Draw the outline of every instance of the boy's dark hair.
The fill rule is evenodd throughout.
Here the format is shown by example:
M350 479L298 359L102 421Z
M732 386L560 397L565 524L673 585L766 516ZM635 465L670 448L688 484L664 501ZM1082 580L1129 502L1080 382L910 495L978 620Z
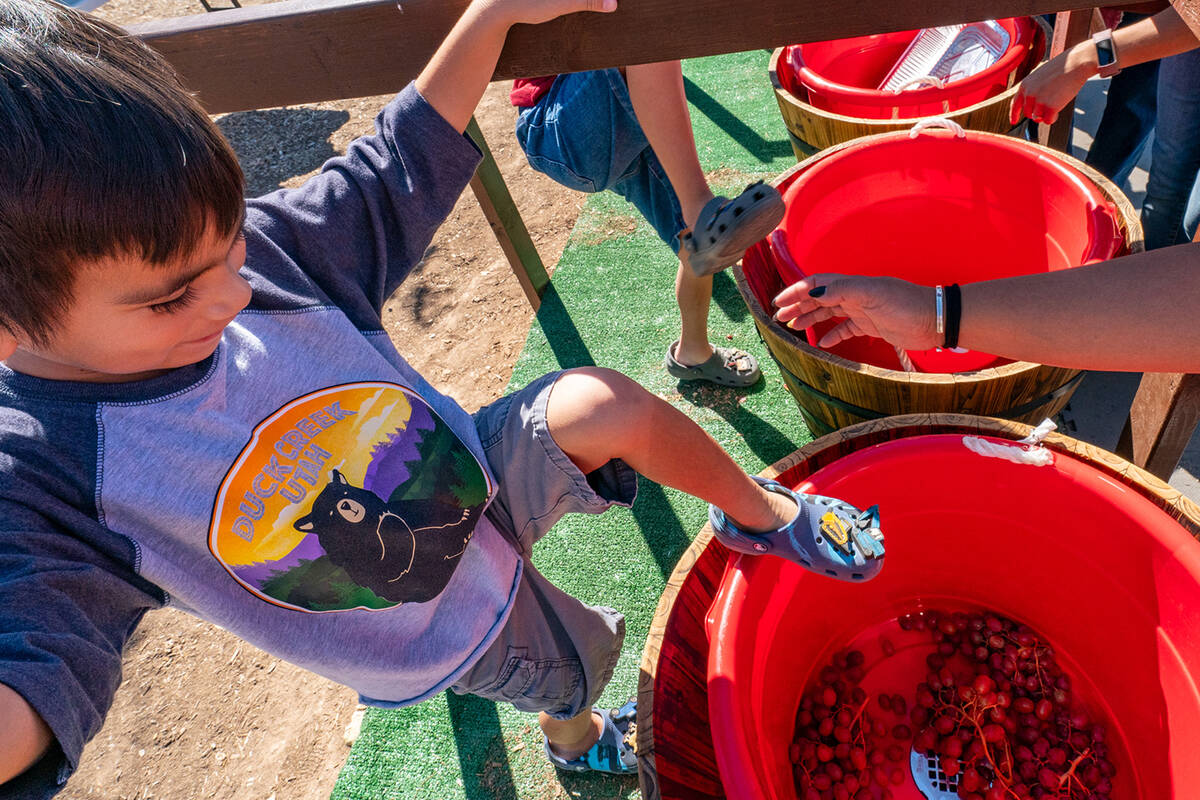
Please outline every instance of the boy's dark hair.
M234 152L196 101L183 89L173 68L138 39L109 24L44 0L0 0L0 326L44 346L51 339L57 319L69 308L79 263L122 254L160 265L190 255L210 224L220 235L231 235L242 217L244 180Z

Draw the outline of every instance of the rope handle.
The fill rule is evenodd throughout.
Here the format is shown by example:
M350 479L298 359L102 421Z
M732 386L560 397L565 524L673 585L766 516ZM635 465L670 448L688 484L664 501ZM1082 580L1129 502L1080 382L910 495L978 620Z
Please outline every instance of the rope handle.
M933 86L939 89L945 88L945 81L935 76L929 75L914 78L889 91L899 93L907 90L911 88L921 88L927 86Z
M1046 419L1026 437L1013 444L1005 444L973 436L964 436L961 441L966 448L979 455L1004 459L1013 463L1037 466L1046 466L1053 463L1053 453L1041 444L1048 434L1057 428L1056 424L1051 419Z
M955 138L966 138L966 132L962 126L952 120L944 118L933 117L918 121L909 131L909 138L914 139L923 131L928 128L942 128L950 130L954 133Z

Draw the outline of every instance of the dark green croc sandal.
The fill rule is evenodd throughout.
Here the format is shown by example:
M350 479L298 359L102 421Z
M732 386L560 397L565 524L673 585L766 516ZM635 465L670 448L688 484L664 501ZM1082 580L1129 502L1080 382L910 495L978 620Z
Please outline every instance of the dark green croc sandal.
M714 274L736 263L747 248L766 237L783 220L784 204L778 189L758 181L747 186L740 195L732 199L722 196L715 197L704 206L693 228L680 233L681 256L686 251L688 266L697 277Z

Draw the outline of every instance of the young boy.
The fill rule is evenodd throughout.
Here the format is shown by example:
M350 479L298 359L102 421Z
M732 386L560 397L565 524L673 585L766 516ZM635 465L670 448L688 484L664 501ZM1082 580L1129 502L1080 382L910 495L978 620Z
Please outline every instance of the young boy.
M0 796L46 797L58 790L99 728L119 682L122 646L147 610L169 603L220 625L283 658L349 685L377 706L411 705L446 689L479 694L540 714L548 758L560 768L632 772L637 764L625 738L634 709L602 714L592 709L620 651L624 621L614 610L586 606L550 585L528 561L532 542L566 511L593 513L634 500L635 471L713 502L719 533L733 545L870 577L882 564L873 539L824 558L814 545L819 514L866 532L854 510L833 502L813 504L781 487L755 483L688 418L616 372L588 368L547 376L470 417L407 366L381 328L380 306L421 255L474 170L479 154L462 132L493 70L508 28L579 10L612 11L608 0L478 0L469 7L425 70L380 113L376 134L359 140L307 184L244 203L241 171L228 144L160 58L117 29L43 0L0 0L0 683Z
M631 202L680 259L674 290L681 320L680 336L665 349L664 365L668 373L679 380L701 380L732 387L750 387L762 377L756 358L737 347L714 347L708 339L708 316L712 294L712 275L738 261L747 247L762 239L779 224L784 212L783 199L774 187L756 181L732 199L714 195L698 160L679 61L670 61L515 81L510 100L520 108L515 132L531 166L566 186L589 192L613 190Z

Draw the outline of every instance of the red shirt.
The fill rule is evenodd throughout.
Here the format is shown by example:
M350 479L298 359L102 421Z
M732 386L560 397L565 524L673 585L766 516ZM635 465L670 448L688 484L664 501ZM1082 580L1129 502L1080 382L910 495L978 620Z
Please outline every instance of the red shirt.
M515 80L510 95L510 100L513 105L519 107L532 107L549 90L557 76L551 75L532 78Z

